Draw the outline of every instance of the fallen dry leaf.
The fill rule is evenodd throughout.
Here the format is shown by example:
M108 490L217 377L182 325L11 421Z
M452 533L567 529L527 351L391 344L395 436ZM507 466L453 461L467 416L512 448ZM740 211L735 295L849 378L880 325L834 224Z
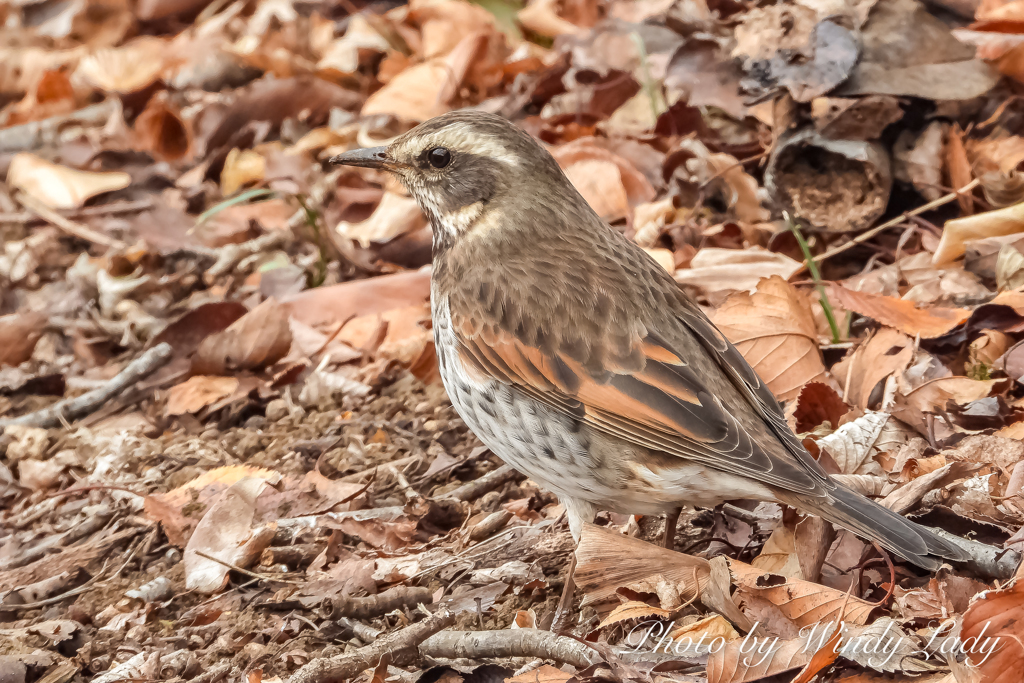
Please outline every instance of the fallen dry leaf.
M192 369L196 374L227 375L239 370L254 370L273 365L288 353L292 342L287 310L271 297L237 320L222 332L212 334L201 342L192 361Z
M834 622L842 615L843 620L851 624L865 624L871 617L876 605L849 595L845 592L807 581L791 579L769 573L735 560L730 560L729 567L737 588L735 598L742 607L744 599L764 599L777 607L782 614L800 628Z
M277 525L273 523L253 529L256 499L267 484L266 480L259 478L245 478L233 484L214 501L199 522L185 547L183 558L185 573L185 584L188 589L208 594L220 591L226 585L230 568L224 564L199 555L197 550L229 564L246 568L255 562L272 539Z
M1018 580L1009 586L998 590L990 590L976 596L964 614L960 634L961 642L965 645L971 644L967 657L978 669L984 683L1010 683L1017 680L1024 665L1024 581Z
M78 208L87 200L98 195L128 187L132 181L130 175L123 172L111 172L101 173L81 171L49 162L33 154L23 152L17 154L11 159L7 175L7 184L13 189L21 190L47 207L53 209L63 209Z
M36 312L29 312L0 316L0 367L5 365L16 366L27 360L31 357L37 343L42 336L47 319L46 315Z
M965 241L1007 235L1024 232L1024 203L1019 203L1008 207L947 221L943 228L942 235L933 255L932 262L935 266L945 265L954 261L965 253Z
M709 247L698 250L691 261L688 268L682 268L675 271L674 278L680 284L697 287L706 292L735 291L753 291L761 280L775 276L787 279L802 267L801 263L784 254L772 252L760 247L754 247L746 249L726 249Z
M426 220L416 201L410 197L390 192L386 192L371 216L362 222L356 223L340 222L336 228L339 235L357 242L364 248L369 248L372 243L385 243L399 236L413 232L425 226Z
M825 380L825 370L818 348L816 328L809 305L800 293L780 277L774 276L760 282L754 294L743 292L732 295L713 315L714 322L743 355L777 397L783 400L795 398L806 383Z
M239 380L233 377L223 377L198 375L192 377L185 381L172 387L168 391L165 413L171 416L195 413L205 407L233 394L239 386Z
M932 338L941 336L970 317L970 310L933 307L928 309L918 309L913 302L888 296L882 296L854 291L834 283L830 286L831 294L841 307L864 316L869 317L912 337Z

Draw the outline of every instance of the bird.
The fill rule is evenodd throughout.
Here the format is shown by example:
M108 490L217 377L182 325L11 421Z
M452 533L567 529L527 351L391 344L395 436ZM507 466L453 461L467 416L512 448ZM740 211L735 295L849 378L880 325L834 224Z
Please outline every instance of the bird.
M669 548L681 507L713 507L731 499L781 503L821 517L928 571L938 570L943 560L964 561L968 557L961 547L835 481L808 452L787 424L781 404L745 359L663 267L635 243L601 219L538 141L502 116L473 110L456 110L425 121L384 146L351 150L331 158L331 163L378 169L396 176L426 215L432 230L431 315L440 375L454 407L471 431L501 459L559 497L575 543L598 511L667 516L665 544Z

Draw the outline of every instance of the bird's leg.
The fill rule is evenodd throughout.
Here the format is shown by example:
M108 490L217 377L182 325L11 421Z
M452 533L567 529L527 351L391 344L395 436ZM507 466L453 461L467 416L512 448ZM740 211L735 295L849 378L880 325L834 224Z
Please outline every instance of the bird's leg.
M575 591L575 586L574 575L577 563L575 550L571 555L571 559L562 592L551 625L551 631L557 633L567 630L568 626L567 622L570 608L571 608Z
M663 539L663 546L667 549L672 550L674 545L674 540L678 522L681 512L681 508L676 508L665 514L665 527Z
M577 563L576 551L573 551L563 589L549 629L556 633L568 629L566 623L573 600L575 589L574 574ZM576 499L566 498L562 500L565 507L571 534L578 547L582 532L583 524L592 522L596 513L596 507L590 503Z

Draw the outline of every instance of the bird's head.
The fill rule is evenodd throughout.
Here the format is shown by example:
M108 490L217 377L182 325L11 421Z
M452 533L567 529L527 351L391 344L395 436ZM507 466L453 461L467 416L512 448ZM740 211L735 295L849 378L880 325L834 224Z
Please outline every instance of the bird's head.
M383 169L396 175L428 216L435 232L435 238L448 242L457 240L472 229L492 228L509 221L497 221L495 217L510 217L523 211L540 196L556 194L565 187L570 195L577 195L550 154L528 134L500 116L475 111L456 111L429 120L399 137L387 146L354 150L331 158L332 163ZM563 198L572 203L573 196Z

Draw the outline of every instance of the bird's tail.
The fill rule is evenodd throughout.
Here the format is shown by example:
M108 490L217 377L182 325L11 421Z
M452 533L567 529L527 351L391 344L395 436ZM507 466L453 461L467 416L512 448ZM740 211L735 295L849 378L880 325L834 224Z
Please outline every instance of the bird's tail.
M830 493L831 501L820 499L802 499L796 504L861 537L874 541L897 556L929 571L936 571L941 565L939 558L965 562L969 557L965 550L937 535L927 528L911 521L899 514L841 485Z

